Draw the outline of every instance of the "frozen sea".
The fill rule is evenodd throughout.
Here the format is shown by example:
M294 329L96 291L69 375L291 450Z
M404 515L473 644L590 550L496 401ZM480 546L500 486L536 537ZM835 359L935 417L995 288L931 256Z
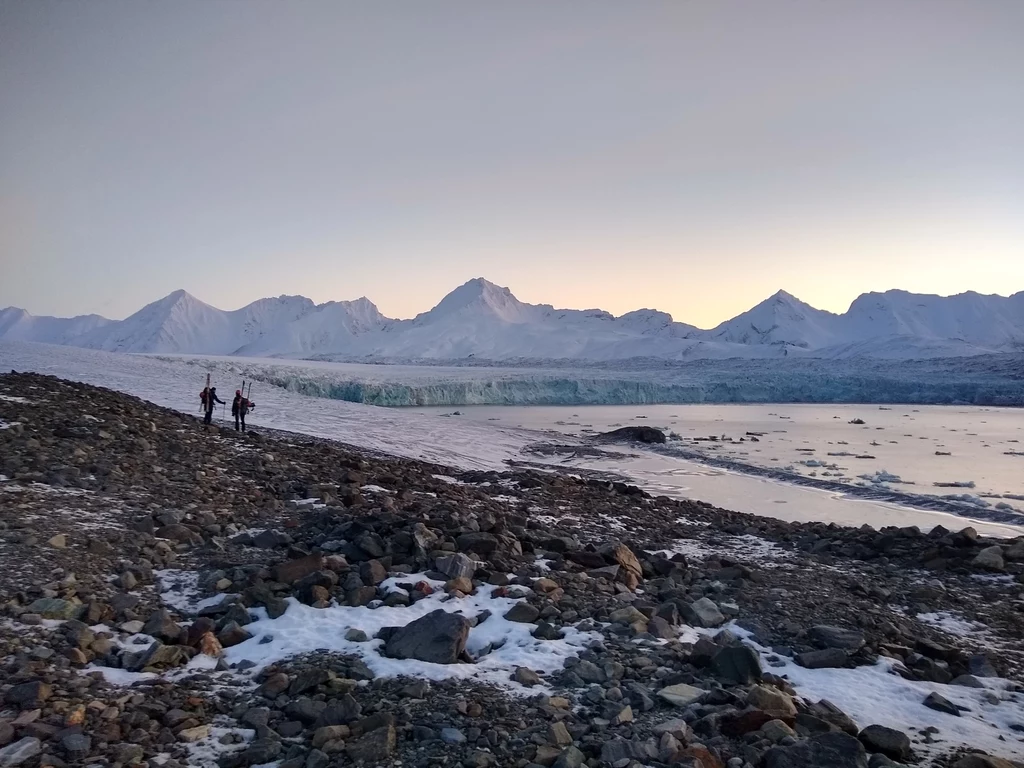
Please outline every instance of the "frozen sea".
M927 530L937 524L956 529L969 524L990 535L1013 536L1024 534L1024 516L1015 517L1012 508L1024 509L1024 503L1010 497L1021 493L1024 457L1002 453L1019 445L1022 412L1006 409L964 408L896 408L884 412L876 406L532 406L459 408L465 416L444 416L454 409L383 408L308 394L264 371L286 369L318 382L331 375L331 364L283 364L234 358L168 359L35 344L0 342L0 370L38 371L123 391L187 413L198 413L198 396L208 371L222 394L230 395L244 377L257 379L252 398L258 403L249 423L333 439L374 450L466 469L503 469L512 461L537 461L621 476L655 493L700 500L739 511L791 520L818 520L849 525L917 525ZM590 434L623 423L666 427L682 437L663 451L611 448L633 454L625 457L539 457L525 450L556 435L563 443L583 445ZM966 497L954 514L912 503L914 497L935 497L946 492ZM883 470L915 484L874 483L856 478ZM874 460L827 456L831 448L858 453L866 444L874 453ZM805 456L839 465L840 471L797 464ZM976 487L942 489L929 485L935 481L974 482ZM871 498L856 493L858 481L883 489ZM809 482L829 481L826 489L793 483L804 474ZM385 381L389 366L378 366L374 375ZM736 440L714 442L697 439L724 435ZM862 427L848 424L858 413L867 423ZM793 468L774 477L768 467ZM755 444L745 432L764 432ZM415 374L427 380L432 372L420 370ZM934 456L936 450L948 450L952 456ZM839 476L820 477L823 471L840 472ZM901 489L891 499L885 489Z

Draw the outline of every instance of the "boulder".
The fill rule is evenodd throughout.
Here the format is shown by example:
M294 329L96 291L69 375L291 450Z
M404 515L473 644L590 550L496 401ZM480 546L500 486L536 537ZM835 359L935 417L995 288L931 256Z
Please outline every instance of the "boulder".
M470 626L470 621L463 616L438 609L427 615L391 632L384 645L384 654L392 658L405 659L415 659L431 663L450 664L456 663L464 652Z
M689 623L700 627L711 628L720 626L726 622L726 618L716 603L705 597L687 605L681 606L681 612L684 619Z
M753 649L745 645L724 647L714 655L711 661L712 671L719 677L737 684L746 685L760 681L762 677L762 669L759 656Z
M41 598L36 600L28 606L27 612L40 615L43 619L62 620L76 619L85 611L85 606L79 603L56 598Z
M911 743L909 737L904 733L895 729L875 724L866 727L859 733L859 739L869 751L881 753L896 760L906 760L912 757Z
M519 602L510 609L503 617L510 621L520 623L533 623L539 617L540 613L539 609L532 605L526 602Z
M1002 758L979 754L970 754L962 757L953 764L951 768L1019 768L1019 763L1014 763Z
M13 768L27 763L42 753L42 743L39 738L27 737L0 749L0 768Z
M937 693L932 692L923 701L924 706L937 711L953 715L959 717L960 713L959 707Z
M481 532L470 532L458 536L456 543L460 552L472 552L485 557L491 555L498 547L499 542L497 537L491 533Z
M976 555L972 562L974 566L987 570L996 571L1000 572L1005 570L1005 563L1002 548L998 545L994 545L983 549Z
M855 738L843 732L830 732L812 736L806 740L787 747L776 746L766 751L762 763L765 768L852 768L867 768L868 761L864 746Z
M449 578L466 578L471 579L476 570L476 562L466 555L462 553L456 553L456 554L440 557L435 560L435 569Z
M657 696L663 700L675 706L682 707L686 707L701 701L708 695L708 691L685 684L677 684L665 687L657 692Z
M323 554L315 553L306 556L286 561L275 566L272 570L272 576L275 581L290 585L299 580L323 569L324 565Z
M776 719L793 719L797 713L797 709L791 697L787 694L774 688L763 685L755 685L749 690L747 698L747 704L767 713Z
M393 724L388 724L382 727L378 728L347 744L346 752L350 760L358 764L377 765L391 756L395 749L397 741L397 734Z
M859 650L865 643L865 637L863 631L854 629L849 629L825 625L819 625L811 628L809 634L813 641L826 648L835 648L853 651Z
M659 429L647 426L626 426L598 435L597 439L603 442L637 442L649 444L665 444L667 439L665 433Z
M809 669L834 668L846 667L848 659L847 652L840 648L826 648L828 649L804 652L796 655L795 659L797 664Z

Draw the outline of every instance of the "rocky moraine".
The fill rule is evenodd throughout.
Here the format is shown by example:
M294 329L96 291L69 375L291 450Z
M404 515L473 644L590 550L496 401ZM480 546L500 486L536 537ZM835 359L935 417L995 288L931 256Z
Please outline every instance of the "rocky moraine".
M541 471L462 472L294 434L205 430L197 418L103 389L36 375L0 375L0 768L48 766L365 766L799 768L923 765L1008 768L1024 758L1024 540L988 540L972 530L862 529L785 522L647 494L630 485Z

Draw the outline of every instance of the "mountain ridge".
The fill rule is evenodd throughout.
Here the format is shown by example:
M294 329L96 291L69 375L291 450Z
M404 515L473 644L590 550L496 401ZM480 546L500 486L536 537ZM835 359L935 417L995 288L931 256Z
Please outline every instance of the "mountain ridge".
M89 315L72 318L36 317L15 306L0 310L0 339L51 343L120 352L332 358L369 360L540 359L608 360L649 357L677 360L738 357L752 358L796 356L921 358L1024 351L1024 290L1007 297L969 291L948 297L897 290L861 294L842 315L818 309L783 290L708 331L676 320L668 313L646 307L617 316L600 309L575 310L522 302L509 289L475 277L446 294L432 309L405 320L387 318L368 297L317 304L305 297L284 295L259 299L236 310L220 310L180 288L120 321Z

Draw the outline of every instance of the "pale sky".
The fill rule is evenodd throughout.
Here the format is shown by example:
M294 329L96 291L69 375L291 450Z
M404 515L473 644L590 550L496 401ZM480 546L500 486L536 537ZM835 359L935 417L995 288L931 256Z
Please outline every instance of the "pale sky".
M40 315L97 312L117 319L180 287L226 310L266 295L303 294L319 302L367 295L389 316L408 317L429 308L453 287L477 275L508 287L523 301L622 312L650 306L708 328L783 288L819 308L842 312L859 292L894 288L944 294L969 290L1006 295L1024 289L1024 0L710 0L481 3L469 0L372 3L337 0L87 0L0 0L0 307L15 304Z

